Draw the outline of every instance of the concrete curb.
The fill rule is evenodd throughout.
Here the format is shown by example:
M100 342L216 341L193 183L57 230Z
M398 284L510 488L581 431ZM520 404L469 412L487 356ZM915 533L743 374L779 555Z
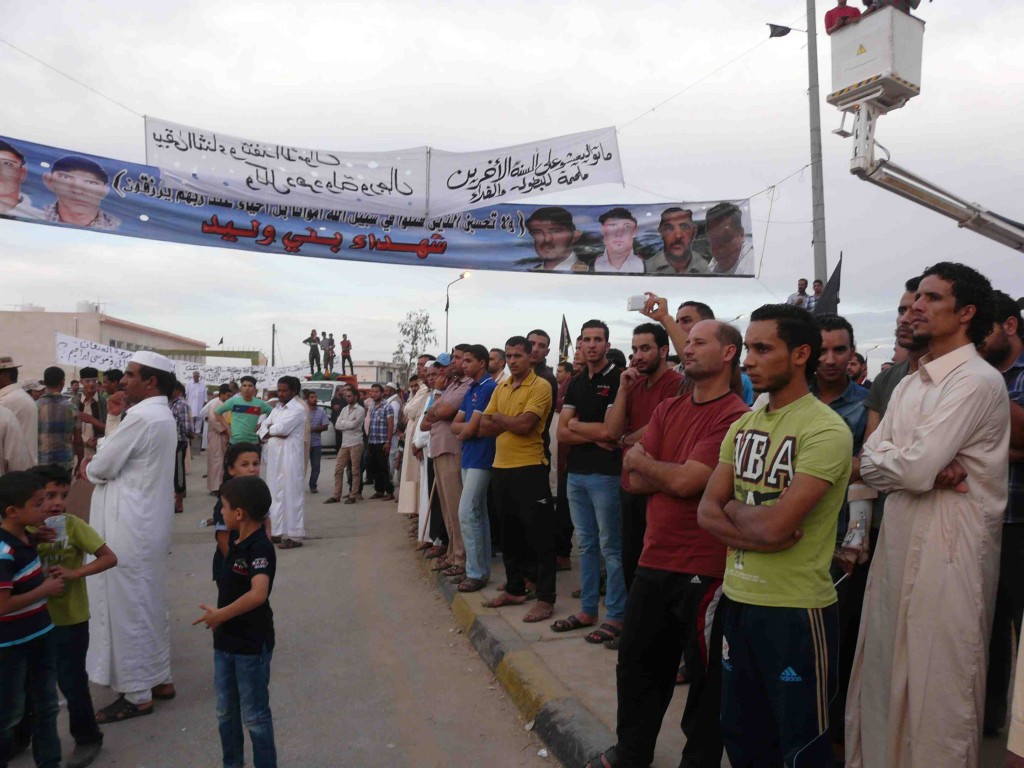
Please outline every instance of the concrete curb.
M476 600L470 600L444 577L429 570L431 560L421 560L423 571L435 581L439 590L449 604L457 624L467 635L479 654L501 683L525 719L534 721L534 730L566 768L582 768L588 760L617 742L614 734L572 694L544 662L495 610L482 607Z

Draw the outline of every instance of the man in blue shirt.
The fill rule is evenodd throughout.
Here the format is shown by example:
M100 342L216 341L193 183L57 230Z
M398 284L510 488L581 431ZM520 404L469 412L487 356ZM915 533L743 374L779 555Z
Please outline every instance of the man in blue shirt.
M485 586L490 576L491 536L487 505L487 493L495 451L495 436L481 437L479 431L482 415L497 385L488 373L489 350L478 343L465 350L463 360L463 373L472 380L451 428L462 445L461 470L463 485L458 514L466 555L465 573L452 576L451 580L461 592L474 592Z

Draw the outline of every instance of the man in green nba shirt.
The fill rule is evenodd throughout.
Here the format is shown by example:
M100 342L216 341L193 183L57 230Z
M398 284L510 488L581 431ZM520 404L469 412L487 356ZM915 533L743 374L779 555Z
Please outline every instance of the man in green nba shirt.
M828 705L836 690L837 623L836 591L829 575L839 514L851 470L852 436L843 419L809 392L808 375L815 371L822 338L815 318L801 307L767 304L752 313L745 340L747 354L744 362L755 389L769 393L769 406L744 415L733 424L721 447L720 460L699 506L699 524L729 546L720 611L723 630L722 727L726 750L732 766L777 765L826 767L835 765L828 732Z

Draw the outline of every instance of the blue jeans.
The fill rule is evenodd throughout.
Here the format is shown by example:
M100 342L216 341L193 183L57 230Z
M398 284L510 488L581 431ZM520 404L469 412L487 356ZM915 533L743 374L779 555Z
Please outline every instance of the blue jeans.
M266 651L256 655L237 654L216 650L214 659L217 715L222 746L224 768L242 768L244 761L243 723L248 730L252 744L254 768L276 768L277 757L269 698L269 686L272 651Z
M620 621L624 619L626 595L622 565L620 483L620 475L608 475L569 473L567 487L571 518L576 532L581 574L581 609L583 613L598 616L600 573L600 554L604 557L607 577L605 602L607 619Z
M58 768L61 761L61 744L57 729L58 704L56 656L52 629L46 634L24 643L0 648L0 768L7 768L14 730L24 715L26 700L26 681L32 709L32 752L37 768Z
M52 632L56 657L56 669L59 688L66 698L70 725L70 730L76 744L102 743L103 735L96 722L85 663L89 644L89 626L87 621L78 624L63 626L55 626Z
M461 469L463 489L460 499L458 514L461 532L466 552L466 577L486 581L490 578L491 544L491 534L487 503L487 492L492 471L485 469Z
M321 469L322 446L310 446L309 450L310 470L309 486L311 490L317 489L318 481Z

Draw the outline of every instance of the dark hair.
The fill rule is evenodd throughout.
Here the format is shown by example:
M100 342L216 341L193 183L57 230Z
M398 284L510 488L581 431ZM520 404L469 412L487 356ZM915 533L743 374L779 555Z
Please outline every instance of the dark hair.
M485 346L478 344L470 345L470 346L466 353L470 355L479 362L487 363L489 359L489 352Z
M934 276L951 283L955 303L954 310L958 311L966 306L975 306L975 313L968 324L967 335L976 347L980 347L992 329L994 318L994 310L991 301L992 288L989 280L979 272L964 264L948 262L941 262L925 270L921 277Z
M866 366L867 362L863 355L855 352L854 356L862 366Z
M300 382L298 378L294 376L284 376L279 378L278 384L285 384L292 393L298 392L300 388Z
M168 398L172 396L177 382L175 374L172 372L164 371L144 365L139 365L139 375L142 380L152 378L156 379L157 388L160 394Z
M218 389L218 394L230 394L232 390L229 384L221 384Z
M536 209L527 219L525 223L527 230L533 222L544 221L573 230L575 229L571 213L566 208L550 206Z
M565 371L571 375L573 371L573 366L571 362L567 361L561 361L557 367Z
M659 226L664 223L665 218L670 215L680 213L688 215L692 223L693 214L692 210L686 209L679 207L671 207L662 211L659 222Z
M16 156L23 166L25 163L25 157L21 152L12 145L7 142L0 139L0 152L7 152Z
M109 369L103 373L103 379L115 382L120 382L123 377L123 372L119 369L113 368Z
M433 361L437 358L433 355L428 353L424 353L417 356L416 360L426 359L429 361Z
M817 285L819 284L824 285L824 282L820 279L815 279L812 284L813 285Z
M240 383L244 383L249 382L256 386L258 382L254 376L248 375L243 375L239 380Z
M16 471L0 476L0 516L5 516L8 507L23 508L36 492L45 488L46 480L32 473L24 471Z
M409 377L407 384L409 384L414 381L420 381L420 377L416 374L414 374Z
M49 388L53 388L62 387L65 381L65 372L60 367L54 366L44 369L43 381L44 385Z
M636 225L637 221L631 212L627 208L621 207L615 207L600 215L598 219L600 224L604 224L608 219L621 219L632 220Z
M678 365L681 361L679 356L675 354L671 354L667 356L666 361L670 364Z
M468 352L472 345L465 343L461 343L453 346L453 351L459 351L463 353Z
M521 336L512 336L505 343L506 348L509 347L522 346L526 354L529 355L532 350L532 342L530 342L528 338Z
M913 277L907 280L905 284L905 292L916 292L918 289L923 276L919 276Z
M816 315L819 326L822 331L830 331L845 330L849 333L850 347L855 347L854 331L852 325L843 317L836 314L827 314Z
M644 323L637 326L633 329L633 335L649 334L653 336L657 347L660 348L669 345L669 340L667 332L663 326L657 323Z
M743 345L743 339L738 329L728 323L720 321L715 321L715 336L722 345L733 345L736 349L736 353L732 361L732 368L734 372L739 371Z
M607 354L607 359L619 367L623 368L627 367L627 359L625 355L621 350L612 347Z
M499 348L495 347L490 349L490 352L496 352L502 360L505 360L505 353L504 349Z
M707 304L698 301L688 300L680 304L677 310L687 306L692 307L696 310L699 316L704 320L716 319L713 310Z
M992 303L995 323L1003 323L1008 319L1013 318L1017 320L1017 336L1024 339L1024 321L1022 318L1021 309L1017 302L1004 292L999 290L993 290L992 295Z
M92 367L84 367L80 369L80 379L99 379L99 373L97 369Z
M766 304L751 312L751 322L768 321L775 321L777 326L777 334L791 351L797 347L805 345L809 346L810 352L806 365L805 372L808 377L816 371L821 345L821 337L820 328L814 315L802 307L785 304Z
M221 486L220 493L222 499L233 508L244 510L248 518L259 523L265 519L269 511L272 501L271 493L266 483L260 477L239 477L230 479Z
M708 210L705 216L705 224L706 228L710 229L713 221L717 221L724 218L729 218L729 223L735 226L742 228L742 213L738 206L729 202L721 202Z
M109 182L109 178L105 170L98 164L93 161L83 157L71 155L67 155L54 162L51 168L51 173L61 172L82 171L92 174L102 180L105 184Z
M255 453L260 456L260 450L259 446L253 443L243 443L231 444L225 453L224 465L226 469L233 466L240 456L247 453Z
M46 484L51 483L70 486L72 478L70 472L62 466L52 463L32 467L27 472L43 479Z
M543 337L547 340L550 346L551 338L548 333L541 329L534 329L529 332L526 336L538 335Z
M186 391L185 387L183 383L175 379L172 390L173 394L179 394L184 395Z
M606 343L610 338L610 332L608 326L602 321L595 319L590 319L581 326L581 336L583 330L597 328L603 329Z
M372 384L370 388L371 390L376 389L381 391L382 393L383 389L383 385L376 382Z

